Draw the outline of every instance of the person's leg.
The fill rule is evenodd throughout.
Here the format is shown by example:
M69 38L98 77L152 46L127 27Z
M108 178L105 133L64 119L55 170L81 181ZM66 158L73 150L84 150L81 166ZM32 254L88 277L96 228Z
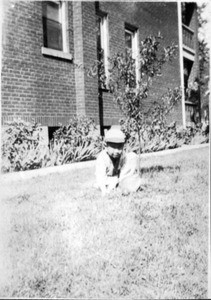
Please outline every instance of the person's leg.
M132 152L125 154L125 160L120 172L119 181L121 181L125 178L132 175L137 174L139 169L139 159L137 154L133 152Z
M124 193L133 192L137 191L139 188L141 184L141 179L138 173L139 169L139 160L138 155L133 152L129 152L131 153L127 153L126 156L125 162L121 170L119 180L119 186Z

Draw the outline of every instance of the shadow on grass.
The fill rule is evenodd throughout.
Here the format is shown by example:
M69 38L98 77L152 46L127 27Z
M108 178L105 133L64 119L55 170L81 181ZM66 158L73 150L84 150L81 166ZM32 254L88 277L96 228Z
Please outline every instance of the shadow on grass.
M168 171L166 172L174 173L176 171L180 171L180 166L176 166L172 167L173 166L167 166L163 167L162 165L158 165L154 166L141 168L141 173L142 175L145 174L157 172L163 172Z

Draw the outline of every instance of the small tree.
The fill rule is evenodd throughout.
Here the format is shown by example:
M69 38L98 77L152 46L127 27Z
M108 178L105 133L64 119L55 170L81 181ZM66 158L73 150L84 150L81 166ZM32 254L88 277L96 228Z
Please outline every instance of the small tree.
M207 9L207 7L208 3L202 3L202 5L198 5L198 13L199 35L199 39L198 43L199 47L199 81L202 101L202 105L201 109L208 114L209 112L209 97L210 93L209 86L209 73L210 63L209 48L208 42L209 40L205 33L209 31L208 26L208 20L204 17L204 13Z
M149 36L142 41L141 42L139 57L139 64L140 80L136 80L136 61L132 56L131 52L119 53L110 59L110 65L111 67L109 71L110 75L107 81L107 87L112 94L115 102L117 104L125 118L125 122L131 125L138 137L139 147L138 155L140 160L141 141L144 137L144 128L148 122L154 122L154 120L149 121L149 115L153 112L158 117L162 109L167 113L168 109L163 107L161 110L161 105L158 105L156 112L154 110L156 106L146 110L144 106L144 100L148 97L150 88L152 87L153 79L157 76L161 75L161 70L163 65L174 57L176 52L177 46L173 44L165 48L161 48L160 42L162 38L160 34L156 36ZM174 89L168 99L170 99L169 108L180 98L178 92L177 94Z

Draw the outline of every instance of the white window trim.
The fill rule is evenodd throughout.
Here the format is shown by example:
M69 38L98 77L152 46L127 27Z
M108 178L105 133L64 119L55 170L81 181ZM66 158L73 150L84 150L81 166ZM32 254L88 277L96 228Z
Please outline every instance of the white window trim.
M73 59L72 54L63 52L64 51L61 51L49 48L43 47L41 47L41 53L44 55L48 56L55 57L68 60L72 60Z
M57 57L69 60L72 60L72 56L69 52L69 47L68 28L68 2L66 1L57 1L55 2L59 4L59 19L62 25L62 45L63 49L62 51L53 49L48 47L41 47L41 53L45 55Z
M139 42L138 35L139 37L138 30L136 30L136 32L135 30L133 34L132 45L132 53L134 60L135 58L136 74L136 81L137 83L140 82L140 60L139 55L140 57L139 52Z
M108 59L109 55L109 42L108 25L108 17L107 15L105 16L100 16L100 27L101 45L102 50L103 49L104 55L104 59L105 75L107 79L109 75L108 68L109 70L109 63Z
M195 59L195 51L194 51L186 46L184 44L183 46L183 57L184 57L192 61L196 60Z
M125 32L131 34L132 38L132 58L135 59L135 65L136 79L137 85L139 81L140 82L141 77L140 76L140 67L139 50L139 34L138 30L131 30L127 28L125 28Z
M69 53L69 47L68 30L68 6L67 8L68 2L64 1L60 1L60 15L62 26L62 32L63 48L63 52L68 53Z

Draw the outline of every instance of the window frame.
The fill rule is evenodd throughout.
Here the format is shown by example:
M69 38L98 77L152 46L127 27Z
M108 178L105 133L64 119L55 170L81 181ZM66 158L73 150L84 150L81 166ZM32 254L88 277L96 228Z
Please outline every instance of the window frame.
M97 14L97 16L100 20L100 40L101 48L103 51L104 66L105 70L105 75L108 81L109 73L109 59L108 61L109 55L109 32L108 19L108 15L109 14L98 11Z
M60 50L55 49L51 47L47 47L44 42L44 34L45 36L44 29L45 31L44 24L44 20L43 21L43 45L41 49L42 54L50 56L52 56L69 60L72 60L72 56L69 52L69 45L68 26L68 1L45 1L46 2L50 2L55 3L59 5L59 12L58 10L59 17L59 21L61 25L62 45L62 49ZM42 6L42 18L44 19L44 3L43 1ZM48 4L46 3L45 3L46 6Z
M139 29L134 26L130 25L126 23L125 22L125 26L124 33L128 32L127 33L131 34L132 38L132 43L131 47L132 54L132 58L135 59L135 65L136 71L135 69L136 76L136 80L137 84L139 83L141 78L140 69L140 63L139 46ZM125 47L126 49L126 46Z

